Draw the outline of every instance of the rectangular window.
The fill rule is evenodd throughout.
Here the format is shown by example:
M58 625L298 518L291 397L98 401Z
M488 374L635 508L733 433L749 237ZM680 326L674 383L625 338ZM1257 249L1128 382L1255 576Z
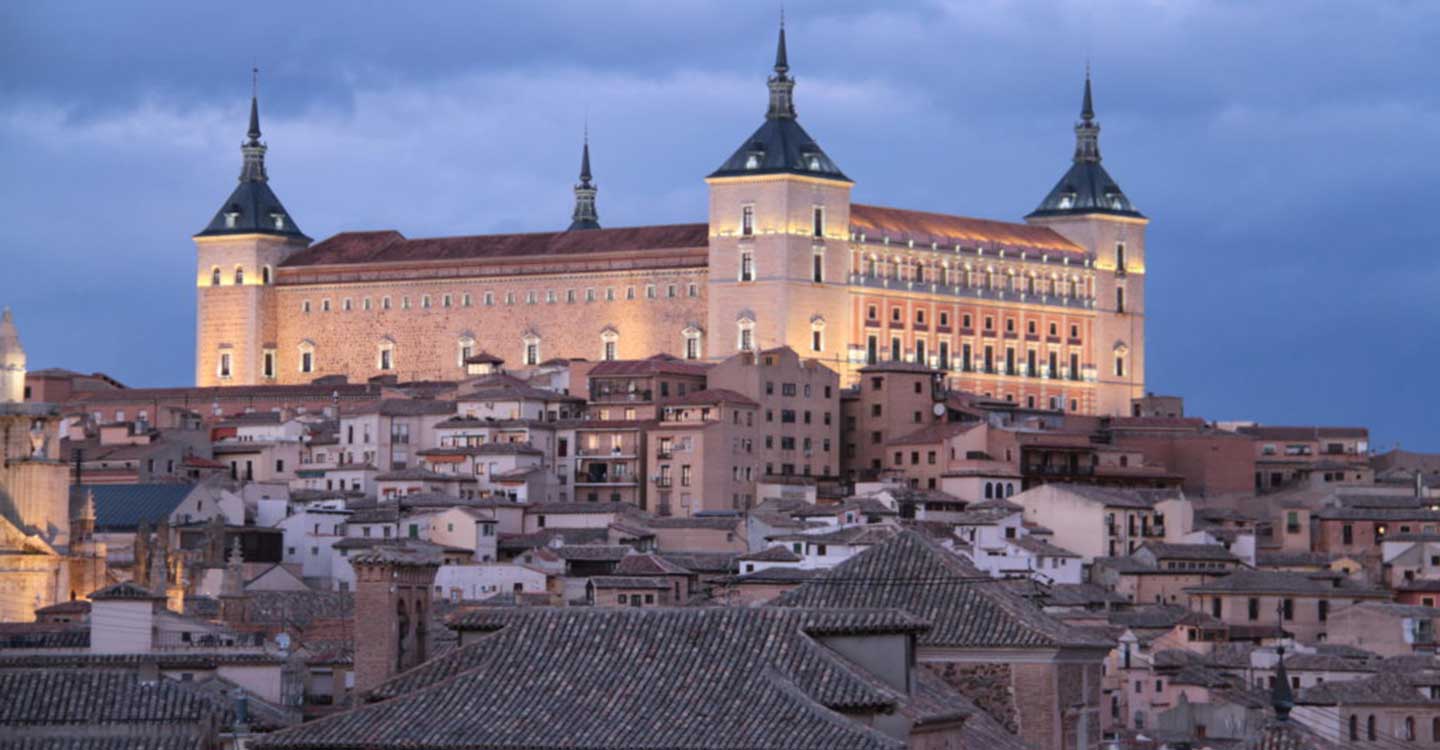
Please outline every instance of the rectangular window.
M389 348L380 350L379 369L388 371L392 369L393 361L392 362L393 352Z
M452 307L452 294L444 294L442 297L442 307L447 308Z
M742 207L741 228L741 235L746 237L753 236L754 232L754 207L748 205Z
M219 377L223 378L227 378L231 377L231 357L230 353L221 353L219 363Z
M306 351L301 353L300 370L303 373L310 373L314 371L313 352Z
M494 306L494 296L493 292L488 292L488 291L484 293L483 302L485 306Z
M275 359L276 353L272 350L267 350L263 353L262 362L262 375L266 378L275 378Z
M1125 292L1124 288L1116 288L1116 297L1115 308L1117 313L1125 313Z
M822 339L822 332L818 329L812 330L812 351L819 352L823 350Z
M815 283L824 283L824 255L823 250L818 249L813 253L812 262L812 281Z
M740 258L739 281L746 282L754 281L753 254L747 251L740 254Z
M1260 600L1257 598L1249 598L1247 602L1247 613L1249 621L1255 621L1259 619Z
M1114 368L1114 372L1117 377L1125 377L1125 369L1124 358L1118 355L1115 357Z
M819 206L813 207L812 222L812 236L818 238L824 237L825 222L824 217L824 208Z

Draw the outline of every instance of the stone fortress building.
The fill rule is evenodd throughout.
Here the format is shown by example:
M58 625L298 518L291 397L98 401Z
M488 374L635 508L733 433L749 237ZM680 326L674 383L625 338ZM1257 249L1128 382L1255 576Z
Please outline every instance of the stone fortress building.
M797 121L783 27L779 36L765 120L707 179L710 199L706 223L602 229L586 141L572 222L566 231L411 239L394 230L344 232L313 245L270 188L254 97L239 186L196 237L198 302L196 380L200 386L304 383L339 374L353 381L391 374L403 380L457 379L464 376L466 359L486 351L526 366L557 358L624 359L663 354L714 362L741 350L786 346L833 367L850 384L867 363L918 363L944 371L950 386L1034 407L1102 414L1128 414L1131 399L1144 395L1145 229L1147 222L1102 166L1088 73L1072 165L1022 224L852 203L853 182Z

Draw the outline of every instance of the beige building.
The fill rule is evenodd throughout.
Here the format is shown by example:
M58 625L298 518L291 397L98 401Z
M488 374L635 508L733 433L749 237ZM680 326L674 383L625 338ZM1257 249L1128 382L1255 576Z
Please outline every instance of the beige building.
M786 347L830 366L847 385L867 363L902 362L938 368L953 386L1017 404L1052 404L1069 412L1125 414L1144 392L1145 234L1146 221L1102 166L1088 78L1072 165L1023 223L984 220L852 203L853 182L798 122L783 39L768 83L769 103L764 122L706 179L710 196L704 223L601 229L586 147L573 221L565 232L411 239L394 230L346 232L312 245L271 189L254 99L239 185L196 238L198 306L196 380L199 385L303 384L334 374L358 381L385 374L412 380L458 379L481 350L529 367L557 358L632 359L663 352L689 360L719 361L734 353Z

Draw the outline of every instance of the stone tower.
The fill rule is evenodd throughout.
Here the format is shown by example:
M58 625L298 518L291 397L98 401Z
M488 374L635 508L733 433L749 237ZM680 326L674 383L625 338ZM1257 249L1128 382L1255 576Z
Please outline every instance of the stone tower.
M197 323L196 382L198 386L267 384L274 382L281 366L297 367L295 352L280 352L275 345L277 317L273 288L277 268L290 254L310 244L269 186L264 158L267 148L261 141L257 96L252 93L248 138L242 145L243 163L238 185L206 227L194 237L197 248Z
M22 403L25 399L24 388L27 364L27 358L19 339L10 309L6 306L0 314L0 403Z
M60 460L60 415L57 405L25 401L26 358L11 312L7 307L0 316L0 460L0 506L4 506L8 517L19 522L20 531L37 534L49 545L62 550L68 546L71 516L68 466Z
M1076 145L1072 165L1034 212L1025 217L1030 224L1047 226L1089 251L1095 270L1095 296L1096 322L1090 355L1097 371L1096 412L1105 415L1129 415L1132 399L1145 395L1145 232L1148 221L1133 205L1102 165L1098 139L1100 127L1094 113L1090 77L1087 70L1080 119L1075 127Z
M428 658L428 640L427 629L432 586L440 563L439 556L431 546L392 544L372 548L351 557L350 561L355 573L354 630L355 650L354 659L355 687L358 692L368 691L394 675L419 665Z
M789 75L785 30L781 24L773 73L768 80L769 104L765 121L706 181L709 186L709 298L705 353L708 358L724 358L743 348L756 350L788 345L803 356L827 360L833 367L844 361L851 312L847 293L849 269L848 232L852 182L798 123L793 97L794 81Z

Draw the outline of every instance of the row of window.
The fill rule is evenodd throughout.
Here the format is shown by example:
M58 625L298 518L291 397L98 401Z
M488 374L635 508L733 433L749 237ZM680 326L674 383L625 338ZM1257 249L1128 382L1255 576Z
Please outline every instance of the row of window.
M892 327L904 327L904 304L894 304L889 307L889 319ZM914 309L913 323L914 327L928 327L929 319L926 307L918 307ZM867 323L879 325L880 320L880 304L868 304L866 314ZM937 314L936 322L939 329L947 329L951 327L952 318L949 310L940 310ZM1004 333L1009 334L1017 334L1017 327L1021 320L1012 316L1006 316L1004 320ZM982 332L996 333L996 316L986 314L982 319ZM972 313L966 312L960 314L960 330L972 332L974 320ZM1039 336L1040 321L1033 319L1024 320L1027 336ZM1077 341L1082 338L1079 323L1068 323L1069 339ZM1061 329L1059 323L1052 321L1048 324L1047 335L1052 338L1059 338Z
M616 287L592 288L583 289L549 290L528 290L523 295L523 304L556 304L563 300L567 305L583 301L590 304L601 300L612 302L618 300ZM470 292L458 294L447 293L440 295L440 308L474 307L474 299ZM481 296L482 306L495 306L501 299L505 305L514 305L522 298L515 292L506 292L501 298L494 292L486 291ZM662 296L668 300L681 297L681 284L666 284ZM659 285L649 284L644 286L644 297L651 300L660 299L662 295ZM419 295L418 302L420 309L431 309L436 304L432 294ZM684 297L699 298L699 284L689 283L684 286ZM347 297L340 300L340 310L347 313L357 308L354 299ZM379 310L390 310L394 308L393 297L386 295L379 298ZM375 301L368 296L359 300L359 310L370 311L375 308ZM626 286L623 291L623 298L628 301L637 299L637 286ZM319 312L331 312L333 308L331 298L322 298L319 302ZM412 308L411 296L400 296L399 308L406 311ZM309 314L313 308L311 299L301 300L301 312Z
M244 266L238 265L234 267L232 278L234 285L241 286L245 284L246 274ZM223 272L219 266L214 266L211 271L210 286L221 286L223 282ZM267 285L272 283L273 271L271 265L263 265L261 269L260 284Z
M1068 298L1088 298L1093 296L1092 280L1075 274L1067 276L1052 272L1047 276L1032 271L1017 273L1014 268L997 269L992 266L976 270L967 263L953 268L947 262L931 263L898 257L883 261L872 254L864 258L860 265L862 276L871 279L884 279L921 284L936 284L966 288Z

